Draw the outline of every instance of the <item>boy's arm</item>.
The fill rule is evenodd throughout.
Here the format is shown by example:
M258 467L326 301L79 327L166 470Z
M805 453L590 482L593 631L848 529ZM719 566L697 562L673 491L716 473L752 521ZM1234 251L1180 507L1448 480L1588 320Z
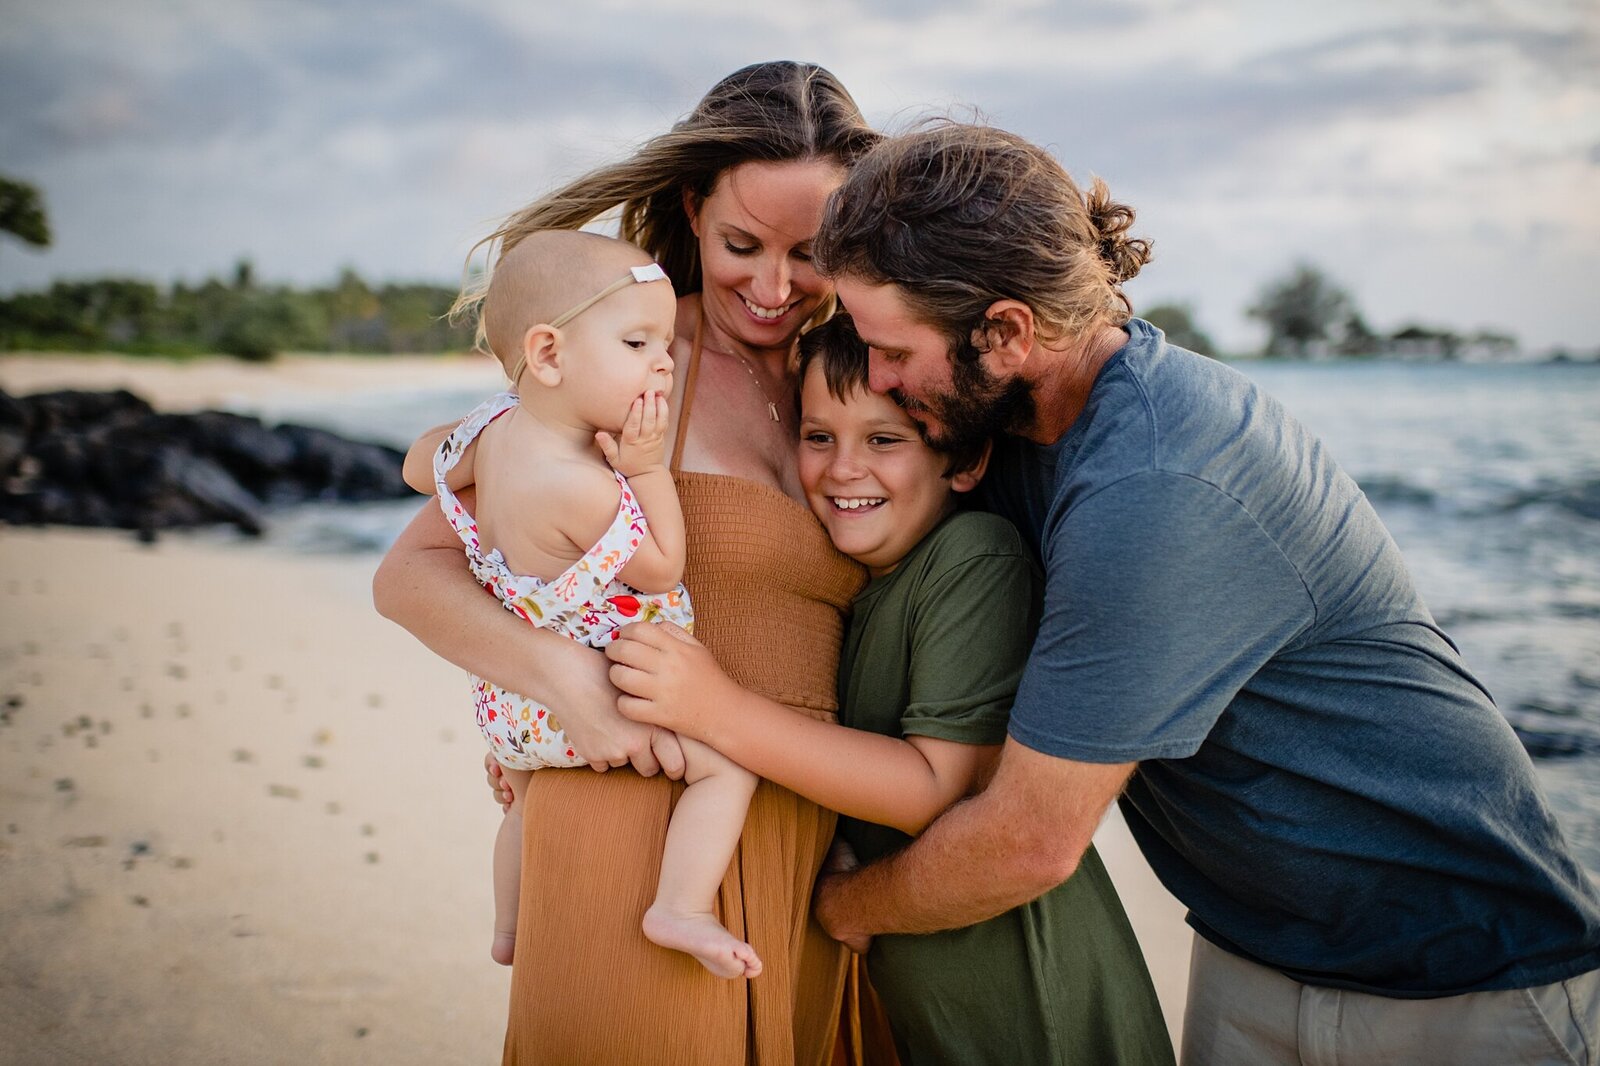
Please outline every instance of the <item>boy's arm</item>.
M686 533L681 507L664 456L668 417L667 399L663 394L654 393L636 400L619 437L600 432L595 437L608 463L627 478L647 524L647 530L634 554L618 576L631 586L645 593L671 592L681 581L686 557Z
M1075 871L1108 807L1121 791L1137 764L1093 764L1051 757L1008 738L991 784L978 794L953 806L906 848L857 870L818 877L815 913L828 934L858 951L874 935L885 933L924 933L967 926L994 916L1037 897L1069 878Z
M972 791L998 753L998 746L968 744L921 736L899 739L814 719L741 687L720 670L706 649L674 625L643 623L626 626L607 650L613 683L624 691L618 706L628 718L666 728L702 741L754 773L847 816L917 834L952 803Z
M408 486L425 495L434 495L436 491L433 462L435 454L458 423L448 423L425 431L408 449L403 463L403 478ZM471 454L467 454L447 476L447 483L452 491L458 492L465 486L473 483ZM468 451L475 447L475 440Z
M811 719L740 687L720 671L707 651L678 630L660 626L627 626L607 652L613 663L612 680L624 694L618 704L624 715L700 739L745 767L839 812L917 835L931 819L987 779L1030 645L1036 610L1032 570L1013 531L973 530L970 521L963 532L940 542L936 576L917 580L907 626L910 643L908 706L897 709L904 740Z

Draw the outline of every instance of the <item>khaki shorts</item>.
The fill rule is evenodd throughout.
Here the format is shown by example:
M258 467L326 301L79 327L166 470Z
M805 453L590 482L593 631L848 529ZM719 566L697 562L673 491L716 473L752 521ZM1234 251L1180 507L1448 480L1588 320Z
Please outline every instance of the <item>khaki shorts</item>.
M1272 970L1233 955L1195 936L1180 1058L1183 1066L1264 1066L1269 1063L1302 1066L1352 1066L1356 1064L1439 1064L1443 1066L1539 1066L1600 1066L1600 970L1535 988L1473 993L1433 999L1399 999L1303 984Z

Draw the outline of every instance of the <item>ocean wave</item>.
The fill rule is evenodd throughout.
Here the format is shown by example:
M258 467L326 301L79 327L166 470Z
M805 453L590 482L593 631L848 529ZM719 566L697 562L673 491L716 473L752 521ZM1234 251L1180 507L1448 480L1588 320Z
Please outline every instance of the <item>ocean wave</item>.
M1519 704L1517 708L1504 709L1503 713L1530 757L1546 759L1565 758L1600 753L1600 726L1586 719L1583 710L1574 704L1556 704L1540 700L1530 700Z
M1508 498L1500 508L1502 512L1515 511L1530 507L1553 507L1587 519L1600 521L1600 479L1591 479L1564 485L1558 485L1518 493Z

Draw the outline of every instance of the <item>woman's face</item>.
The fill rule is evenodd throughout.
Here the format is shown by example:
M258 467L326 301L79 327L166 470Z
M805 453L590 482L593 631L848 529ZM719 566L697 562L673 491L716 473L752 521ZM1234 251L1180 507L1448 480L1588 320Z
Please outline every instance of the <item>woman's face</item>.
M720 174L711 194L702 200L686 195L685 206L698 241L702 263L703 306L712 323L732 338L756 348L787 348L805 323L832 292L832 286L816 274L811 263L811 242L821 222L826 197L844 180L844 169L833 162L810 160L776 163L749 161Z

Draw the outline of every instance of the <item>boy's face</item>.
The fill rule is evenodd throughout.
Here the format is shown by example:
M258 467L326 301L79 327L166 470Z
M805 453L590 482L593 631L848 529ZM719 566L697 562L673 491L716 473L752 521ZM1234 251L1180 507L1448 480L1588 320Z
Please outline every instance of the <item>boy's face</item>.
M801 390L799 474L809 504L822 522L837 549L866 565L874 577L886 574L953 509L953 483L944 474L948 459L925 444L910 417L892 400L865 390L856 390L843 401L830 394L819 360L808 366Z

